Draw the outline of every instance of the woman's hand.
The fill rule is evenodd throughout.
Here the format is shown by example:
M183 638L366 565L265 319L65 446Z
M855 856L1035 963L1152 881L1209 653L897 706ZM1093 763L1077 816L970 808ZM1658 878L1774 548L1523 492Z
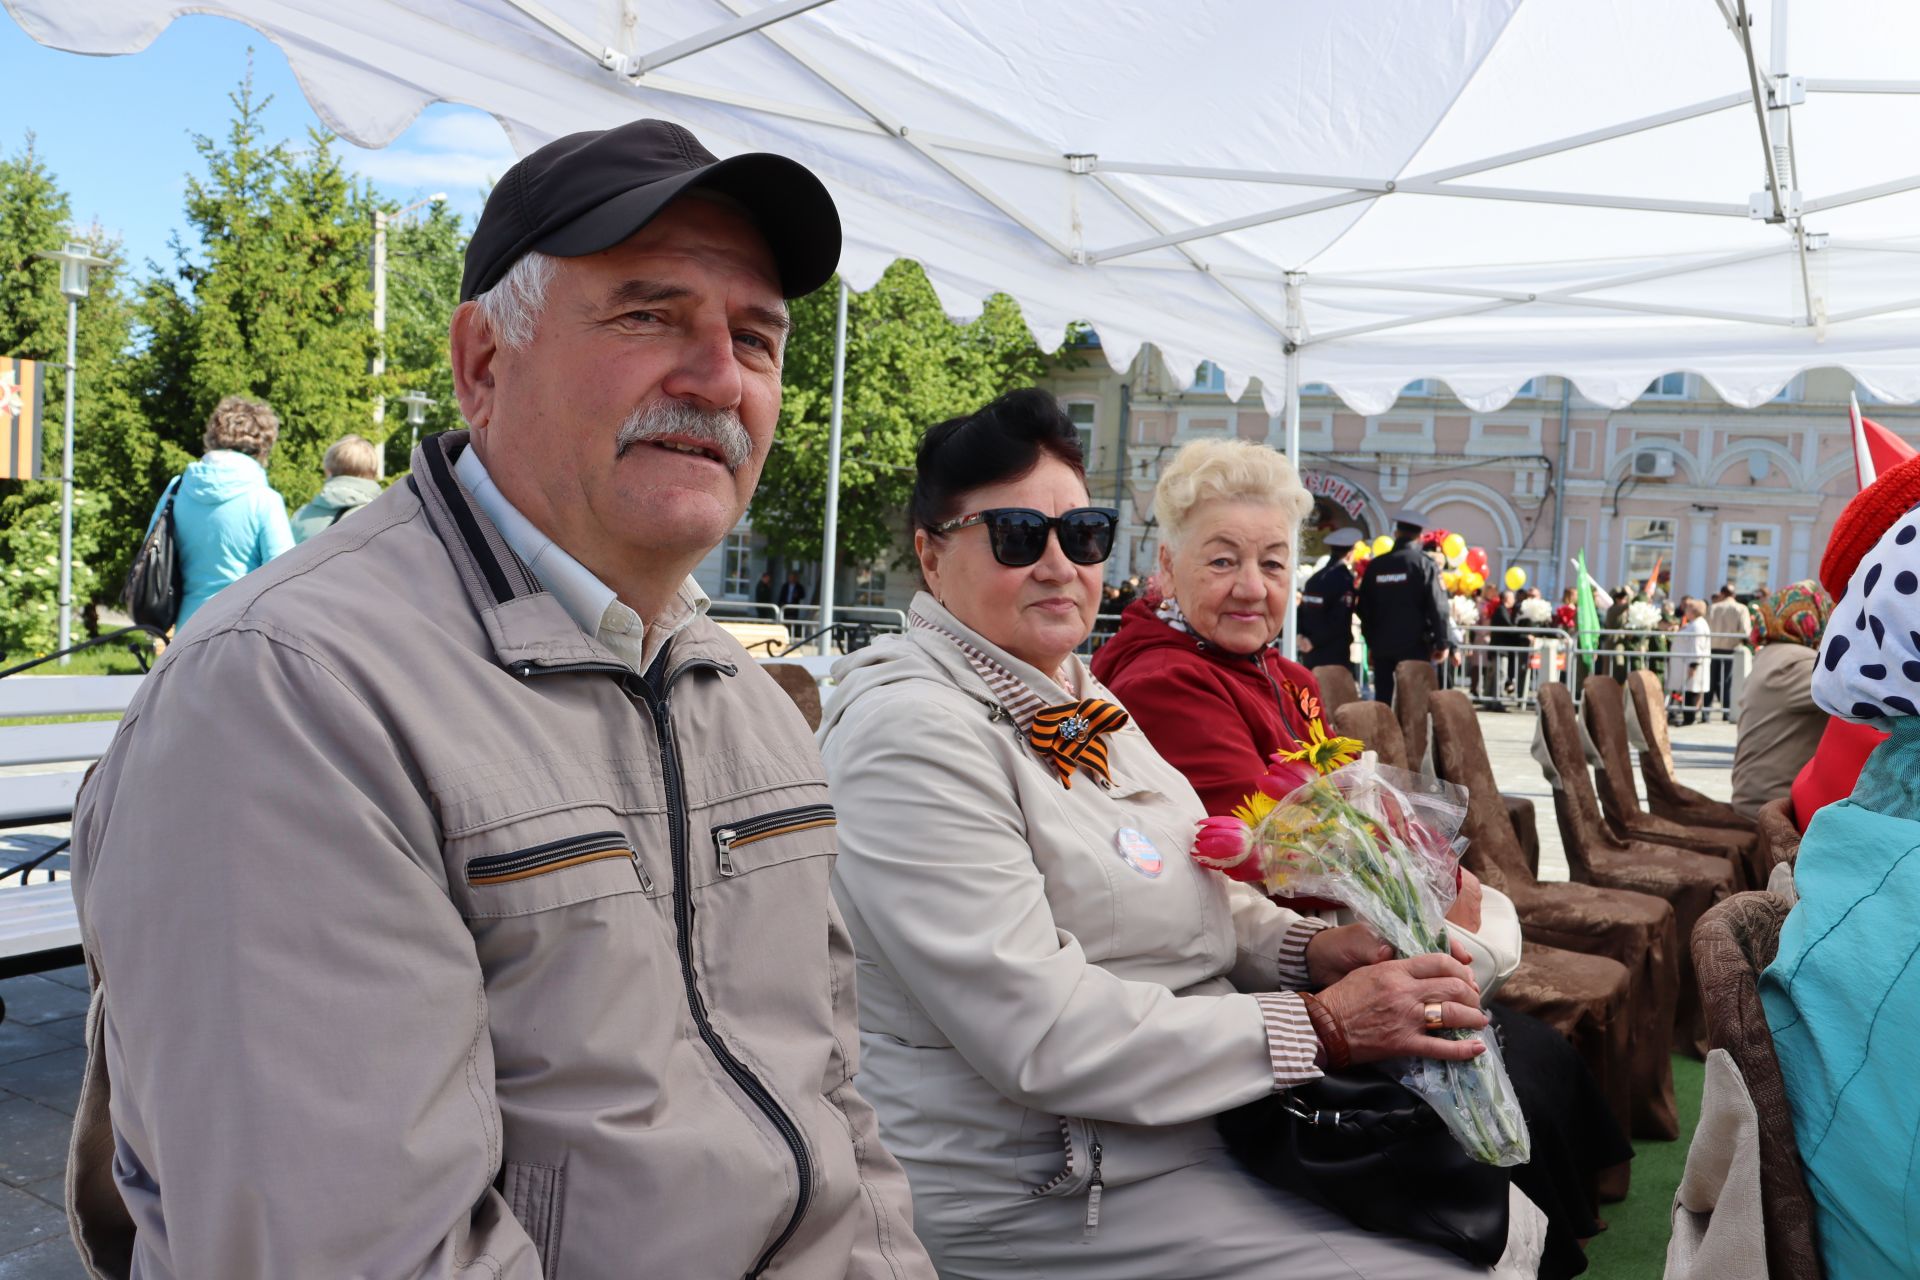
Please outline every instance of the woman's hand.
M1461 866L1459 872L1460 880L1455 902L1446 915L1446 920L1469 932L1476 933L1480 930L1483 895L1481 883L1473 873Z
M1425 1016L1428 1005L1439 1005L1442 1026L1451 1029L1481 1029L1490 1021L1479 1007L1479 993L1458 943L1452 944L1457 958L1432 954L1405 960L1385 960L1356 968L1315 996L1338 1021L1347 1041L1352 1063L1358 1064L1402 1055L1458 1061L1470 1060L1485 1051L1485 1046L1474 1040L1455 1040L1429 1034Z
M1309 975L1315 988L1326 987L1339 981L1356 969L1391 959L1393 949L1385 944L1364 924L1352 924L1320 930L1309 939L1305 955Z

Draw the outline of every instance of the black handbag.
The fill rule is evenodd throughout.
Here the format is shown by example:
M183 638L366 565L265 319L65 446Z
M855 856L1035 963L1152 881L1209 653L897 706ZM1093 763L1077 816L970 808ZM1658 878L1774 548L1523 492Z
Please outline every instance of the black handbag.
M1354 1067L1250 1103L1218 1117L1217 1125L1231 1152L1256 1177L1335 1211L1366 1230L1431 1243L1482 1266L1493 1266L1504 1253L1508 1236L1510 1169L1475 1161L1460 1145L1436 1112L1420 1097L1376 1068Z
M135 624L164 632L172 628L177 618L183 591L182 568L179 559L173 509L180 476L169 484L162 506L133 561L122 595L123 603Z

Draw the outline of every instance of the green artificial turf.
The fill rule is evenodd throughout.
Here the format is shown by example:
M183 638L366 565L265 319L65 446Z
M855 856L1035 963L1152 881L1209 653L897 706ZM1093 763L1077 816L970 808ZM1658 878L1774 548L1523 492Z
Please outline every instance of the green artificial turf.
M1672 1061L1681 1132L1674 1142L1635 1141L1631 1192L1625 1202L1601 1207L1601 1215L1609 1227L1588 1244L1589 1268L1585 1274L1593 1280L1659 1280L1664 1271L1673 1196L1683 1173L1691 1139L1699 1119L1704 1078L1704 1064L1690 1057L1675 1055Z

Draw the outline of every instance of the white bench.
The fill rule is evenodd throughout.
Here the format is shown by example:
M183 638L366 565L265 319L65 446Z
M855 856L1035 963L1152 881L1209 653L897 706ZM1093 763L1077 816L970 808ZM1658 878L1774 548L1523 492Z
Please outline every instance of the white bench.
M115 720L0 726L0 790L0 829L69 821L86 769L105 752L119 724ZM76 964L83 958L70 881L26 884L31 867L65 847L59 843L36 859L0 864L0 979ZM123 713L139 687L140 676L17 676L0 680L0 719Z

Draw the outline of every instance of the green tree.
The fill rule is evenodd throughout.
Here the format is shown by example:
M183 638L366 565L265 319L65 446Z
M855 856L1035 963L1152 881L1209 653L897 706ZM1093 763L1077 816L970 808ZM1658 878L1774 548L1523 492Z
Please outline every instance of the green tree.
M455 400L448 351L448 332L451 315L458 303L467 234L462 218L436 203L419 216L389 227L387 339L388 361L386 466L390 475L406 471L410 464L406 408L397 398L409 391L420 390L437 403L426 410L422 436L464 426Z
M144 475L154 467L152 442L141 418L129 351L134 321L120 245L97 228L71 230L69 202L30 134L22 150L0 162L0 353L47 362L41 481L0 481L0 563L8 567L0 589L0 644L11 654L52 647L57 603L57 557L67 303L58 286L58 264L35 255L74 240L110 264L91 271L90 293L77 310L76 358L80 374L75 390L75 512L73 597L77 606L115 591L144 526L151 498Z
M253 394L275 407L283 426L268 469L276 489L295 507L319 489L321 457L329 443L347 432L374 433L371 413L376 387L369 368L375 340L368 268L374 200L366 185L351 180L334 153L332 136L313 129L302 148L264 140L261 115L271 99L255 98L250 69L231 99L235 113L225 139L195 138L206 172L188 179L185 214L197 244L192 250L176 236L172 271L155 276L141 301L149 336L144 358L145 409L158 437L189 453L197 453L204 422L218 400L229 394Z
M895 554L912 485L914 456L920 437L930 425L978 407L1003 391L1036 381L1048 368L1013 299L999 293L989 298L979 318L961 325L948 318L918 264L904 260L893 263L870 291L849 296L839 520L839 554L847 564L883 562ZM773 555L812 561L820 555L829 440L836 282L792 304L794 330L785 355L783 406L777 438L751 510L754 528L766 536Z

